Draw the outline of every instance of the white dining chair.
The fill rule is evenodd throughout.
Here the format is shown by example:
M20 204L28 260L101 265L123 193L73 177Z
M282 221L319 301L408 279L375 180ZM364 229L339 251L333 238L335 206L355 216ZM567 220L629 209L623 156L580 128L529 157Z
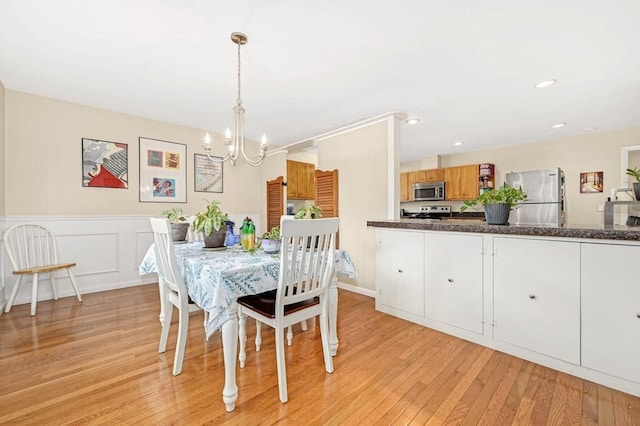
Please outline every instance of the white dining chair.
M179 319L178 324L178 334L174 360L173 375L181 374L186 344L189 321L189 313L200 309L196 304L190 303L186 286L178 267L171 235L170 222L165 218L159 218L151 217L150 221L152 230L154 234L154 243L158 273L164 316L158 352L163 354L166 350L174 305L178 310ZM206 325L206 311L205 313L205 327Z
M319 317L321 337L325 367L328 373L333 373L333 363L329 345L328 314L328 292L334 266L335 238L339 223L339 218L294 220L282 220L281 225L282 244L280 258L280 269L277 289L264 293L238 298L240 365L243 369L246 356L246 316L251 317L275 329L276 356L280 401L285 403L288 399L284 344L284 329L305 319Z
M58 296L55 273L62 270L66 271L77 298L81 302L82 298L74 275L70 268L77 266L75 262L59 263L57 256L57 244L55 236L51 230L44 226L35 224L25 224L14 226L8 229L3 236L5 248L13 268L12 273L18 276L14 285L4 312L9 312L15 300L20 285L26 275L32 275L31 317L35 315L40 275L48 273L54 297L57 301Z

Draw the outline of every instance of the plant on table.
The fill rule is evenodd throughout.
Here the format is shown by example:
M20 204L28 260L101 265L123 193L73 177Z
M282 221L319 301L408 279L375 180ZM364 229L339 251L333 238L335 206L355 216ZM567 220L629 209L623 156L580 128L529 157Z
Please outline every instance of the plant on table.
M185 241L189 226L181 208L177 207L172 208L167 210L162 211L160 214L166 217L169 221L171 225L172 234L172 240L177 242L178 241Z
M197 213L194 221L192 227L195 232L203 232L205 239L205 247L224 247L224 243L226 235L227 227L225 223L228 219L228 214L222 211L217 200L210 201L204 200L208 203L205 210ZM215 239L216 241L211 241L211 239ZM219 239L222 241L218 243Z
M274 226L276 227L272 227L270 231L264 233L261 237L260 245L265 253L275 253L279 251L281 244L281 235L279 226Z
M318 218L322 217L322 209L318 206L311 202L308 202L295 213L294 219L309 219Z
M633 184L634 195L637 201L640 201L640 169L637 167L632 168L634 169L628 168L626 170L626 174L636 179L637 180Z
M505 183L505 184L498 188L485 191L473 200L465 200L464 205L460 208L460 212L464 212L469 208L476 208L479 206L484 206L485 216L488 224L500 225L507 224L509 216L510 210L517 206L518 202L526 200L527 196L520 187L514 188Z

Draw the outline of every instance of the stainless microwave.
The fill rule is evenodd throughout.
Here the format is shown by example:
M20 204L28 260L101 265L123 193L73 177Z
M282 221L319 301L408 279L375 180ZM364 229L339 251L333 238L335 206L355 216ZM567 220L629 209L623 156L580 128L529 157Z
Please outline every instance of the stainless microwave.
M436 182L414 183L413 188L413 200L418 201L441 201L445 199L445 182L441 181Z

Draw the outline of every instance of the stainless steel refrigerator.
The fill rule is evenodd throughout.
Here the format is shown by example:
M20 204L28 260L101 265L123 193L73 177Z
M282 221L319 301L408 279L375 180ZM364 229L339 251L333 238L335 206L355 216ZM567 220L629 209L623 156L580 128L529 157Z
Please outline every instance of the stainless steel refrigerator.
M554 226L560 226L564 224L564 174L560 168L519 172L511 172L506 174L506 184L516 188L520 187L527 196L527 200L518 204L517 208L512 211L509 218L510 224L520 224Z

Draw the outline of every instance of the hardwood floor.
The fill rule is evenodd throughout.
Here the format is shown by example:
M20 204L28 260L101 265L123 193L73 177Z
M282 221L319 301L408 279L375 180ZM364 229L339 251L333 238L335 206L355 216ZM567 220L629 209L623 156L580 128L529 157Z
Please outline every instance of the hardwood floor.
M534 425L561 424L640 425L640 398L595 384L374 311L373 299L341 290L338 325L340 344L333 375L324 372L318 327L311 325L306 333L296 327L293 346L287 349L289 403L280 404L278 397L273 331L265 328L261 353L255 353L252 341L256 331L252 323L248 326L247 367L237 372L239 395L235 412L226 413L221 398L223 375L220 333L216 333L209 342L205 341L201 313L192 313L183 372L175 378L171 373L175 344L176 323L172 329L166 354L156 353L161 329L158 320L159 303L157 286L150 285L84 295L82 304L72 297L38 303L36 318L29 317L29 304L15 306L10 313L0 316L0 424L41 425L68 424L275 424L383 425L396 424Z

